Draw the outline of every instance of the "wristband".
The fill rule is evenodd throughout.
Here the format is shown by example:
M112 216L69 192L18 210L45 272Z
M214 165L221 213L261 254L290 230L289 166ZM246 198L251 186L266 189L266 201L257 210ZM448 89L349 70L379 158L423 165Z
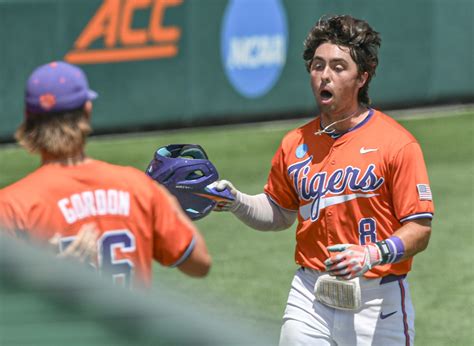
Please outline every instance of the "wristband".
M393 236L381 241L374 244L378 246L381 253L381 260L382 260L380 264L395 263L401 259L404 254L405 250L404 245L400 238L395 236Z

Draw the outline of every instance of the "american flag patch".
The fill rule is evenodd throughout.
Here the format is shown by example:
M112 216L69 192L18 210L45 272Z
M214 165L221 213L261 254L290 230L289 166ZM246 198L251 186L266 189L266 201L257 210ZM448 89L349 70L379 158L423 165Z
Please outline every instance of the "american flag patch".
M432 200L432 193L429 185L427 184L417 184L417 188L420 200Z

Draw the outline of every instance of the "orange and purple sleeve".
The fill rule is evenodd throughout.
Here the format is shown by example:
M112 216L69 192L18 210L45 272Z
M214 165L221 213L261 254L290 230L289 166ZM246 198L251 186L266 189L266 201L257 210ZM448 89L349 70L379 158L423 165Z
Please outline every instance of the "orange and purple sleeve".
M272 164L267 183L264 188L264 192L279 206L290 210L297 210L299 206L298 198L293 185L289 178L284 158L284 152L282 146L280 146L272 159Z
M24 230L25 228L24 222L22 221L24 218L19 207L12 200L8 198L8 194L3 189L0 193L0 232L1 232L10 236L16 237L20 231Z
M412 142L403 147L397 154L392 162L392 198L396 215L401 223L408 221L424 218L433 218L434 208L432 194L427 171L421 148L417 142Z
M195 227L186 215L185 215L176 199L166 190L153 183L155 189L153 210L154 216L153 250L154 258L163 265L174 267L179 265L186 260L193 250L195 242L195 235L197 231Z

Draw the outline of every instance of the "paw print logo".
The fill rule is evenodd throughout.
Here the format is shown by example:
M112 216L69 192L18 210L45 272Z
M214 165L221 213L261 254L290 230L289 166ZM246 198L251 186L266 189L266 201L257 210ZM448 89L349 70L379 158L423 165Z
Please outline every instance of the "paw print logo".
M39 100L41 107L45 110L49 110L53 108L56 104L56 99L55 95L48 93L49 94L44 94L40 96Z

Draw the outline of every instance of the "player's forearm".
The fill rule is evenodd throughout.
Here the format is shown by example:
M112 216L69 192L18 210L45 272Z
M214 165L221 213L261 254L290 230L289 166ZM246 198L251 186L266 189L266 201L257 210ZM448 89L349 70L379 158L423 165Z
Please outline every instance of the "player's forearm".
M431 230L431 220L427 219L421 219L406 223L400 228L390 237L381 241L364 245L348 244L340 244L332 245L327 248L329 252L338 254L333 254L324 262L326 266L326 271L331 275L340 277L344 279L351 279L362 275L373 267L390 263L396 263L409 258L424 250L427 246L429 241Z
M394 233L394 236L400 238L403 243L405 251L403 255L400 260L403 260L412 257L418 253L426 249L430 238L431 230L431 219L420 219L412 221L406 223Z
M237 216L241 221L250 227L262 231L274 231L283 230L291 226L294 222L296 218L296 212L289 211L281 208L272 202L271 201L266 194L250 195L238 192L236 198L237 198L237 202L231 210L233 214Z
M195 238L196 243L191 253L187 259L177 267L182 272L190 276L195 277L203 277L207 275L210 269L212 264L212 260L208 252L205 241L202 235L196 231Z

